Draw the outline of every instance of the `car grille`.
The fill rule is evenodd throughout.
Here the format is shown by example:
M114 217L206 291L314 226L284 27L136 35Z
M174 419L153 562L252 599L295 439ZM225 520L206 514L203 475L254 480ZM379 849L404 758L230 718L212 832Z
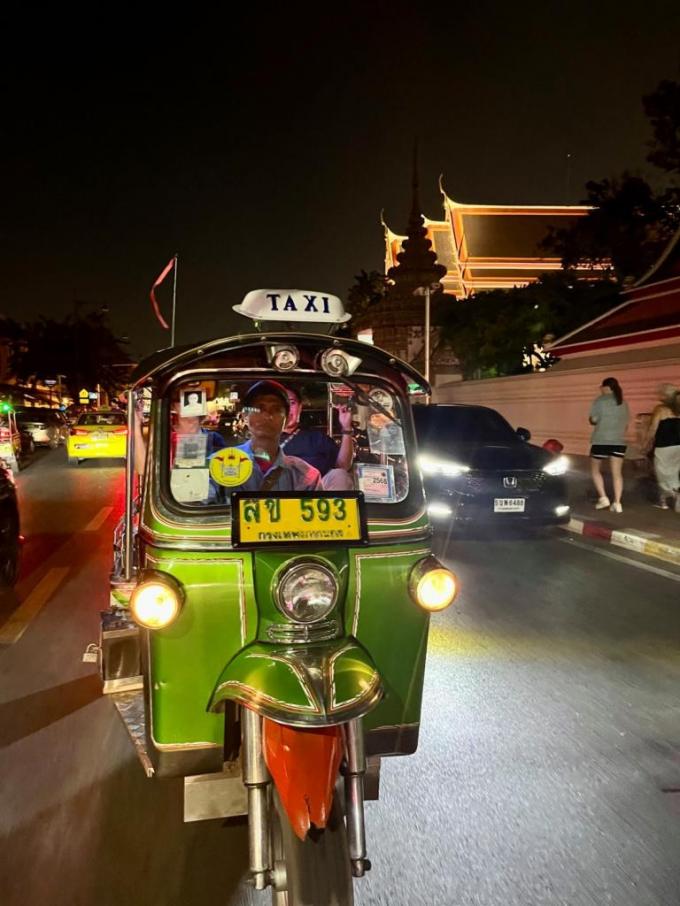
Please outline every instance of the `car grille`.
M543 471L508 471L492 472L472 471L466 474L466 490L472 493L492 493L501 492L507 496L514 491L519 491L523 492L536 491L541 489L547 476ZM504 485L504 478L513 478L517 481L514 486L508 487Z

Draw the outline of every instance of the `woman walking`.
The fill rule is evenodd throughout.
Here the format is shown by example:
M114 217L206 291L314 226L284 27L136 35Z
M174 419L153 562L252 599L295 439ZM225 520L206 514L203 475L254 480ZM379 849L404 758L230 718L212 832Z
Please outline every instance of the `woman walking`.
M659 493L659 508L669 509L668 502L669 498L675 507L676 512L680 512L680 496L678 492L680 484L680 395L676 386L669 384L662 384L659 389L659 403L654 409L648 432L646 450L654 449L654 465Z
M600 393L591 406L589 421L594 427L591 439L591 476L599 498L594 508L601 509L609 507L613 513L622 513L621 501L623 490L623 462L626 450L625 434L629 420L629 410L618 381L610 376L601 383ZM612 476L614 499L611 503L606 493L601 468L601 462L609 459Z

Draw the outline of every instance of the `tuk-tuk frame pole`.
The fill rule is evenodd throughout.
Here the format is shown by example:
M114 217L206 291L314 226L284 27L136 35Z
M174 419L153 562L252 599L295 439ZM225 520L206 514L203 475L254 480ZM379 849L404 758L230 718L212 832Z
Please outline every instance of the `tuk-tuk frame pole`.
M134 433L136 412L135 411L135 392L131 388L128 392L127 405L127 438L125 488L125 525L123 539L123 556L124 580L129 582L132 578L133 556L133 504L135 475L134 466Z
M177 273L178 261L178 256L177 252L174 256L173 281L172 317L171 322L171 347L175 346L175 334L176 312Z
M430 286L425 286L425 324L424 373L426 379L429 384L430 372Z

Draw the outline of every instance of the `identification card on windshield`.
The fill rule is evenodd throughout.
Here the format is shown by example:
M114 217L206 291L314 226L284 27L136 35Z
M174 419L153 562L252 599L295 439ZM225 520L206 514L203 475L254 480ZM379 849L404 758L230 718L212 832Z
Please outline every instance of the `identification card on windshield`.
M330 545L363 544L368 540L364 506L364 495L360 492L351 491L325 492L294 492L238 492L231 495L232 507L232 543L234 547L253 547L279 545Z
M185 469L204 466L206 461L207 451L207 435L202 433L196 434L176 434L176 450L175 454L174 467Z
M372 501L393 502L395 498L394 469L391 464L384 465L364 463L357 463L354 468L358 487L362 490L367 500Z

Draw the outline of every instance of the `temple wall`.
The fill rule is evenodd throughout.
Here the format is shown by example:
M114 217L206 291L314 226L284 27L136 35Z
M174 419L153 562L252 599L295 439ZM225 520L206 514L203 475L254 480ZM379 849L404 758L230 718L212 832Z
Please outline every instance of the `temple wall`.
M631 413L628 431L628 456L638 456L636 426L642 417L651 412L657 400L657 391L660 383L669 382L680 386L680 352L675 351L675 356L626 364L609 362L602 355L601 363L578 367L578 359L570 360L568 369L554 369L547 372L484 380L451 382L447 379L435 383L433 401L437 403L463 403L485 405L497 409L515 427L522 426L531 430L533 443L542 444L547 438L556 438L564 444L566 453L588 454L592 427L587 423L591 402L599 393L599 387L604 377L615 376L620 383ZM650 358L655 351L649 350Z

